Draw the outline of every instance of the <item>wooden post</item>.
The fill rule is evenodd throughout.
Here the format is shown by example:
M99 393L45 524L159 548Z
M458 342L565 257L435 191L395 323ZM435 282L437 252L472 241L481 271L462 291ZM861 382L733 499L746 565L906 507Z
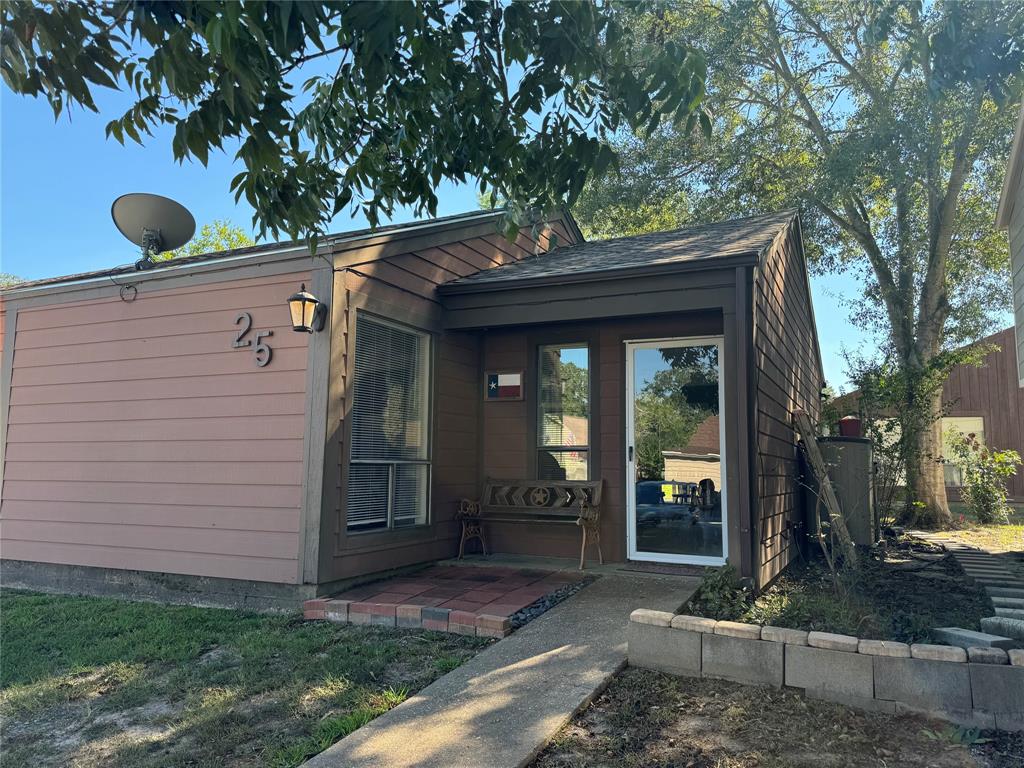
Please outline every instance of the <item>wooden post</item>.
M830 523L839 541L843 556L844 568L857 568L856 548L846 526L841 507L827 472L827 468L816 441L816 435L809 415L800 410L793 412L794 427L804 444L809 460L819 482L819 495L829 513Z

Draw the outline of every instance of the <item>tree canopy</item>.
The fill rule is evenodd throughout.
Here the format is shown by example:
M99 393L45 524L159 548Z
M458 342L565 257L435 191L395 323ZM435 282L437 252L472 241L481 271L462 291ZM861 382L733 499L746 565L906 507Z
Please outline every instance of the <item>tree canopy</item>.
M706 74L703 58L678 35L669 40L634 22L647 6L606 2L393 1L389 2L253 2L180 0L163 2L19 2L0 3L0 67L6 85L16 93L47 98L57 117L73 106L96 111L96 88L130 91L136 103L106 127L115 140L142 142L159 124L174 126L173 157L206 163L210 152L234 146L243 167L230 188L253 206L258 234L316 235L341 211L358 206L373 226L400 205L433 215L438 203L435 190L442 181L466 182L509 203L506 227L511 232L535 210L549 211L573 201L590 175L602 172L616 161L608 138L620 129L654 129L668 122L684 132L709 121L700 108Z
M197 255L244 247L253 245L253 240L242 228L226 220L216 219L211 222L202 225L198 233L185 245L177 249L160 254L155 258L158 262L180 257Z
M863 293L850 303L854 321L877 332L883 349L910 380L906 391L912 400L920 395L913 382L927 379L940 352L977 339L1008 306L1007 247L992 223L1024 79L1024 6L1009 0L941 0L931 3L884 0L741 0L674 0L658 19L666 36L687 40L706 55L710 74L706 104L715 116L711 139L666 129L620 137L621 174L592 181L574 209L586 233L609 235L788 208L800 208L807 251L820 269L845 268L862 277ZM914 449L920 462L907 473L914 494L928 509L945 506L938 452L941 439L935 426Z

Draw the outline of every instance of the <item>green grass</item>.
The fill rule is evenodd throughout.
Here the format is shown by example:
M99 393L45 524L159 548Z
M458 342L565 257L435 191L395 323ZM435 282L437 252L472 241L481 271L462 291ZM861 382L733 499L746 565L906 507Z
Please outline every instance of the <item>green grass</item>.
M0 716L4 721L4 763L13 765L194 766L251 765L294 766L404 700L407 696L468 659L489 641L448 634L356 627L215 609L124 602L111 599L42 595L0 590Z

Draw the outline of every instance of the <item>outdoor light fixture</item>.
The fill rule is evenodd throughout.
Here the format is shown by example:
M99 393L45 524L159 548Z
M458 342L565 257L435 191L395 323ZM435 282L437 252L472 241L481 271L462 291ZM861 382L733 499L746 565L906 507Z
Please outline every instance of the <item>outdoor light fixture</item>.
M312 333L316 331L321 331L324 327L327 311L327 306L306 290L303 283L299 292L289 297L288 302L294 332L301 332Z

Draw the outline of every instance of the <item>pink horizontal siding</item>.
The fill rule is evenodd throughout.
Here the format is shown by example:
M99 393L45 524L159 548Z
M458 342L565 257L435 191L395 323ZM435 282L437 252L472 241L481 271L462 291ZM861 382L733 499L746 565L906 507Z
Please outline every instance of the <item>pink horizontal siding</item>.
M12 559L287 583L297 582L302 480L307 336L291 331L284 301L310 273L304 272L156 290L143 284L134 302L123 302L117 297L19 309L9 404L7 440L0 517L0 556ZM270 365L258 368L251 348L233 349L237 315L245 310L253 316L252 331L273 329L266 341L274 351Z

